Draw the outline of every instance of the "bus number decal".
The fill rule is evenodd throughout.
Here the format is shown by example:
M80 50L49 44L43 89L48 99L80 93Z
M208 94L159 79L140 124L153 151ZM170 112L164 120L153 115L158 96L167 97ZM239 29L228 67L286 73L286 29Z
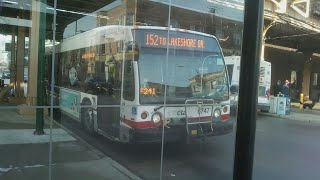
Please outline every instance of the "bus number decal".
M180 110L178 111L177 112L177 116L181 116L186 115L186 112L184 110Z
M207 113L211 112L210 111L210 108L199 108L198 110L198 114Z
M159 36L158 35L150 34L145 35L147 36L146 41L146 45L158 46L159 45L158 40L159 42Z
M158 43L158 39L159 39L158 35L155 35L154 38L155 40L154 45L158 46L159 44Z

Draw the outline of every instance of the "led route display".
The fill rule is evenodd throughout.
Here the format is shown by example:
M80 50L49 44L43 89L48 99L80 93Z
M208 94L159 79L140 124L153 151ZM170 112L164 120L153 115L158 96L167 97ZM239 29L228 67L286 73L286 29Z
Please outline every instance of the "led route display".
M145 36L146 36L145 39L146 40L145 45L148 46L166 46L168 42L169 46L187 47L192 48L198 48L203 49L205 45L205 41L201 39L197 39L180 37L172 37L168 38L171 40L167 41L167 37L162 36L155 33L153 34L146 33Z

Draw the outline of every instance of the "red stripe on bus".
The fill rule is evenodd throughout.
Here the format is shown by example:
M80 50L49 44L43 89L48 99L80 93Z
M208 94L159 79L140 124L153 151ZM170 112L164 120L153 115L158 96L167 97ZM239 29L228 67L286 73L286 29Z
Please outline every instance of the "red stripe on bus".
M211 119L211 116L203 116L205 117L200 117L200 120ZM199 120L199 117L195 117L191 118L192 121L196 121Z
M122 118L122 122L123 122L133 128L138 129L156 128L157 128L162 125L160 124L161 125L156 125L154 124L150 121L136 121L125 119ZM230 119L230 115L228 114L222 114L221 116L221 120L226 120ZM206 116L204 117L200 117L200 120L211 118L210 116ZM194 121L198 120L198 118L192 118L192 121Z
M122 122L126 123L128 125L133 128L140 129L153 128L160 127L158 126L157 126L150 121L141 121L139 122L131 120L126 119L122 119Z
M226 120L230 119L230 114L222 114L221 116L221 120Z

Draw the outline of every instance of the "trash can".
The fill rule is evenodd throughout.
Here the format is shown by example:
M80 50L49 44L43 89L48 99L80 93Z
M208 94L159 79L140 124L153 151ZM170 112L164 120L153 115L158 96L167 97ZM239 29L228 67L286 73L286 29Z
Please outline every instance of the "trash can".
M278 98L277 105L277 114L282 115L289 115L291 110L291 101L289 97L278 97L277 100Z

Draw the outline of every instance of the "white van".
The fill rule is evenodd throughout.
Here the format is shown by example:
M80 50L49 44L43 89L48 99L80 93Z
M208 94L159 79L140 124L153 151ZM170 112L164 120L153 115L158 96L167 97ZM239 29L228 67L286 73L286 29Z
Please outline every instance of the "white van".
M260 71L259 84L258 103L258 107L261 111L268 112L270 108L270 98L271 76L271 63L263 60L260 63ZM240 71L240 61L241 57L239 56L227 56L225 57L224 57L228 72L230 84L231 97L231 99L236 106L238 99L238 91Z

